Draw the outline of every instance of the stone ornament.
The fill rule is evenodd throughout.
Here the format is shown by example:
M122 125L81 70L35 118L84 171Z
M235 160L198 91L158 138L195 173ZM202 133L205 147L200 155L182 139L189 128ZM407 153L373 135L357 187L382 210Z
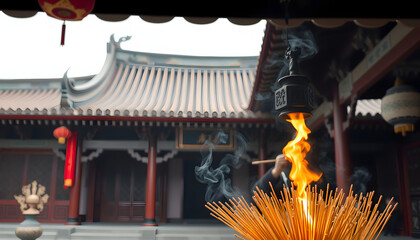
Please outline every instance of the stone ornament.
M48 202L49 195L45 193L47 189L42 185L37 183L37 181L34 181L30 184L26 185L22 187L22 195L14 195L14 197L18 202L20 204L20 208L25 218L23 222L19 224L15 231L16 236L20 239L25 240L34 240L40 237L43 231L40 223L36 220L36 216L44 209L44 204Z
M44 208L44 204L46 204L49 198L49 195L44 192L46 192L46 188L42 185L37 183L37 181L34 181L30 184L26 185L22 187L22 194L24 195L14 195L14 197L18 202L20 204L20 208L23 214L39 214Z

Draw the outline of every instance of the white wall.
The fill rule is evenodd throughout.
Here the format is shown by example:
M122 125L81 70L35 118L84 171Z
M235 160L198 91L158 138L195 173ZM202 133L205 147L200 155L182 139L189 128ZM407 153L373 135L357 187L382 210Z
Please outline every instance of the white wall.
M167 204L167 219L181 219L183 210L183 193L184 189L183 188L184 184L183 171L183 163L182 159L177 158L168 160L168 173Z

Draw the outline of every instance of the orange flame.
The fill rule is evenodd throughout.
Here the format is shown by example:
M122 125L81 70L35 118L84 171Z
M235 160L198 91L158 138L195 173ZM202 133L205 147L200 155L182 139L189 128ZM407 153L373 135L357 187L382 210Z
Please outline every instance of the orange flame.
M322 175L322 173L316 173L312 171L308 168L308 163L305 158L311 147L309 143L305 141L308 139L308 135L311 131L309 129L306 125L303 113L288 113L290 120L286 120L291 123L297 132L295 139L289 142L283 149L283 153L286 159L292 163L291 171L289 177L294 183L297 188L298 198L305 200L307 199L305 188L313 181L318 181Z

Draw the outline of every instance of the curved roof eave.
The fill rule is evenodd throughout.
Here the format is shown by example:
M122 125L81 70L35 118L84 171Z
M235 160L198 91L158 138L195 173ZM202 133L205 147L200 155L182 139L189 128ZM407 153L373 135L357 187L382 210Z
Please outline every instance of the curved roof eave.
M108 75L112 68L116 59L115 55L118 42L115 42L114 35L111 35L110 40L107 47L107 56L104 64L100 72L91 79L81 84L76 84L74 79L68 78L66 72L63 77L63 83L64 87L68 90L70 95L74 98L78 99L79 98L83 98L83 96L91 91L96 88L103 82L104 78Z

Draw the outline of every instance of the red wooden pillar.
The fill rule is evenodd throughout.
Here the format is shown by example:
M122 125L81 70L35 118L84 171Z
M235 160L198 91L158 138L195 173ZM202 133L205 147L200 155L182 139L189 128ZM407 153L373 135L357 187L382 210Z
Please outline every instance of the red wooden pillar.
M155 131L150 131L149 136L148 162L147 168L146 191L146 198L145 221L142 226L157 226L155 219L155 215L156 193L156 182L157 170L156 161L157 149L156 151L157 144L157 140Z
M267 147L266 132L264 128L261 128L260 131L259 139L258 144L258 160L265 160L267 157ZM258 176L259 178L263 177L267 170L267 164L263 163L265 164L259 164L258 167Z
M335 156L336 175L337 183L337 188L342 189L346 193L348 193L350 186L351 170L351 164L349 146L347 132L343 129L344 115L344 108L340 104L339 93L338 88L338 84L335 84L333 91L333 102L334 134Z
M69 225L80 225L79 212L79 201L80 197L81 179L81 173L82 167L81 160L82 154L81 143L80 139L77 143L77 132L73 132L71 136L76 138L77 146L75 173L74 183L72 187L70 189L69 206L68 217L67 222L64 224Z
M413 228L411 209L411 203L409 185L408 173L407 164L407 160L404 148L399 144L397 144L396 155L396 159L397 173L399 189L400 197L399 202L402 215L403 219L403 235L409 236L412 234Z

